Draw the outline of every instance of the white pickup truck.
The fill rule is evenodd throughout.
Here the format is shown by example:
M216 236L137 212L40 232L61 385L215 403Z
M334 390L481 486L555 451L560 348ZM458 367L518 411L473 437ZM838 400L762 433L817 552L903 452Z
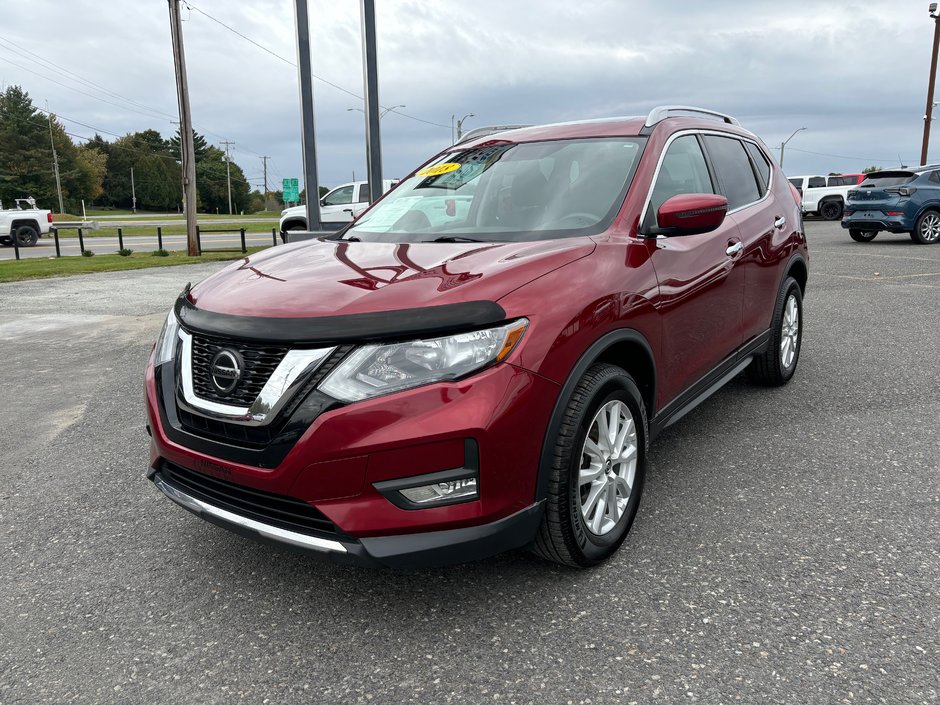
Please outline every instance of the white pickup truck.
M13 246L15 237L18 247L31 247L36 245L40 236L49 232L52 221L52 215L51 211L36 208L34 198L16 199L16 208L5 209L0 201L0 245L7 246Z
M807 214L816 214L826 220L839 220L842 215L848 192L856 188L865 175L859 174L844 174L825 176L817 175L788 177L788 181L795 186L802 196L802 204L803 212Z
M321 222L328 224L343 224L349 222L366 210L370 204L369 200L368 185L366 181L357 181L337 186L320 199L320 210ZM295 206L282 211L280 219L280 230L282 234L292 230L307 230L306 213L306 206ZM383 180L383 194L399 182L395 180Z

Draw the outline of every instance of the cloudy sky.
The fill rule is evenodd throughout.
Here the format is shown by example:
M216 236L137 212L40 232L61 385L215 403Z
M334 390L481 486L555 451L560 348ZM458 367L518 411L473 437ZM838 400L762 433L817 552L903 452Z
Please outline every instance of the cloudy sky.
M786 146L785 172L795 174L861 171L865 167L916 163L919 159L933 28L922 0L811 1L711 0L696 3L666 0L377 0L380 101L385 106L406 105L381 120L385 177L400 176L451 142L451 117L473 113L465 128L501 123L542 123L604 116L645 114L656 105L672 103L706 106L733 114L775 149L797 128L807 127ZM97 130L107 138L148 128L172 135L177 106L166 0L8 0L0 14L0 85L23 85L39 108L48 105L73 135L90 136ZM212 143L234 139L234 156L255 186L262 185L262 155L269 155L269 182L301 176L300 127L292 0L196 0L183 6L183 28L194 124ZM363 106L359 5L356 0L308 0L313 46L314 84L320 183L332 186L365 174L363 113L349 110ZM929 160L940 163L940 134L935 135ZM266 48L259 48L220 22Z

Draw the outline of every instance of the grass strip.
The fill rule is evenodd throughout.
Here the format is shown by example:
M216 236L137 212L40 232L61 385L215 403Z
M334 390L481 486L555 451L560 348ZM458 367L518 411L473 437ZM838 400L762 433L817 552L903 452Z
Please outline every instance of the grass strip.
M148 251L134 253L126 257L116 255L98 255L91 257L33 258L18 260L8 260L0 261L0 282L11 282L30 279L77 275L100 272L139 269L242 259L245 256L238 252L206 253L199 257L191 257L182 252L169 252L168 256L154 256ZM266 248L261 247L248 248L248 255Z

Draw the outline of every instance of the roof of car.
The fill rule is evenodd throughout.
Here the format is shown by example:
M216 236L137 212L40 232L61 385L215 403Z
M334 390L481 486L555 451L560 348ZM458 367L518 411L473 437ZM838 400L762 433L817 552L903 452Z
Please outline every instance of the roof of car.
M476 139L459 143L462 149L497 140L513 142L523 142L591 137L633 137L647 134L661 124L668 124L671 129L718 129L739 134L750 134L740 127L707 117L693 117L682 115L665 117L652 126L647 126L647 118L635 116L604 118L539 125L503 131L493 134L484 135Z

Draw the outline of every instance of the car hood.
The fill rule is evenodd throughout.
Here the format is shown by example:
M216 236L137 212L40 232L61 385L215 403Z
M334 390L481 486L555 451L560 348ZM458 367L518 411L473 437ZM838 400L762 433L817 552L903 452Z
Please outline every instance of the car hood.
M313 317L382 312L475 301L495 301L528 282L591 253L596 245L589 237L519 243L419 243L399 244L317 241L275 247L242 259L204 280L189 291L189 300L197 309L232 315L282 318Z

